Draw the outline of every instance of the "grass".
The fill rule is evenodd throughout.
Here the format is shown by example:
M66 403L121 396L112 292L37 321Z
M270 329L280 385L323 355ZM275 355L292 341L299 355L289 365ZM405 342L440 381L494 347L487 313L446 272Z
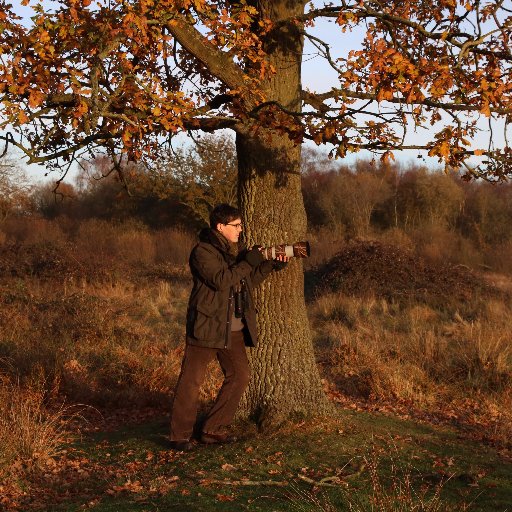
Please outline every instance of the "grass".
M112 432L85 433L81 441L70 446L50 474L31 480L32 498L26 501L23 510L77 511L86 509L98 512L188 510L252 511L333 510L376 511L507 511L512 503L512 462L502 457L494 449L462 439L453 430L405 421L381 415L340 410L340 419L290 425L268 437L251 431L246 440L230 446L212 447L199 446L192 453L176 453L167 451L163 440L167 430L167 420L158 419L142 424L125 425Z
M69 425L80 417L80 407L59 405L48 408L45 388L41 386L21 387L18 383L14 383L4 376L0 381L0 478L12 480L19 476L23 476L32 471L40 471L51 461L58 457L64 449L64 445L70 441Z
M373 297L353 297L332 293L320 296L310 306L310 317L319 359L325 376L332 390L356 400L378 404L404 404L411 410L451 418L480 430L484 429L498 442L508 445L512 428L511 406L512 352L510 348L509 324L512 319L512 310L502 301L490 300L461 305L448 303L441 309L415 302L395 303Z
M7 252L5 261L13 268L0 279L0 368L5 378L0 390L0 449L4 460L16 469L0 483L0 507L16 510L277 510L427 511L511 509L512 467L505 457L512 445L512 354L509 335L512 309L502 297L473 297L462 303L447 297L435 304L411 300L394 300L369 294L355 296L332 292L312 298L307 304L317 357L329 396L342 405L341 420L291 425L267 439L249 427L249 439L237 445L220 448L199 447L193 454L172 454L165 449L166 422L158 420L134 425L144 406L156 407L162 417L166 414L182 360L184 320L191 280L182 260L168 264L159 260L177 243L186 255L184 234L162 236L156 249L145 253L150 263L138 254L151 238L129 231L119 244L127 258L116 258L115 250L105 242L103 252L80 254L80 266L58 267L59 249L43 246L29 250L23 258ZM70 425L65 408L49 407L50 398L58 403L87 403L108 412L131 406L133 413L107 429L93 414L80 442L69 444L69 434L79 438L84 427L74 420ZM213 400L222 374L214 366L200 394L204 403ZM46 262L39 274L31 269L32 262ZM511 279L500 276L500 289L510 287ZM386 415L371 413L376 410L386 411Z

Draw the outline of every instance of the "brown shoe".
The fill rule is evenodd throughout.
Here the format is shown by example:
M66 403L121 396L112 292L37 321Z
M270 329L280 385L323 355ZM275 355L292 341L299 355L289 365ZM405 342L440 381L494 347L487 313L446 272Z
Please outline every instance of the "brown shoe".
M172 450L179 451L188 452L192 450L193 448L193 443L187 440L184 440L180 441L170 441L170 447Z
M200 441L205 444L227 444L236 442L238 440L236 436L225 433L219 433L215 434L213 433L203 432L200 437Z

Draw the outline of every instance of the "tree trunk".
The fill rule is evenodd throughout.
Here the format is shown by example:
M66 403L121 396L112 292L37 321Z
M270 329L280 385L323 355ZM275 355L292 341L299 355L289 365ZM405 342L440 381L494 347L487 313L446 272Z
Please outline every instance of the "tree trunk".
M324 394L315 360L305 303L302 259L293 258L285 270L273 274L257 289L255 296L258 313L259 343L257 348L251 350L252 381L242 403L242 413L255 418L262 428L271 428L292 416L309 416L330 411L329 404ZM237 147L239 178L239 202L244 215L246 241L249 246L256 243L266 246L305 240L307 224L301 188L300 164L301 146L293 143L286 134L260 128L256 133L248 129L237 133ZM268 37L267 48L276 72L266 83L266 100L277 102L289 111L299 112L301 107L300 93L301 85L300 75L303 40L296 25L290 24L277 30ZM258 8L275 23L303 12L302 2L272 1L258 1Z

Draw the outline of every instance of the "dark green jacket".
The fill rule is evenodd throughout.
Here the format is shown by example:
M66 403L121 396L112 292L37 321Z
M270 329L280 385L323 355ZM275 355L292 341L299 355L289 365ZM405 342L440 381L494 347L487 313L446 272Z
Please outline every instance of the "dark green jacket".
M257 342L256 313L252 292L254 287L263 281L272 270L273 266L271 261L264 261L254 269L243 257L244 247L239 243L239 257L230 254L230 243L217 231L210 229L203 229L199 236L200 241L192 250L189 260L190 269L193 277L193 287L188 304L186 334L188 343L192 345L213 348L229 348L231 340L231 323L234 307L234 288L244 277L248 291L248 303L244 312L245 326L243 330L246 346L255 346Z

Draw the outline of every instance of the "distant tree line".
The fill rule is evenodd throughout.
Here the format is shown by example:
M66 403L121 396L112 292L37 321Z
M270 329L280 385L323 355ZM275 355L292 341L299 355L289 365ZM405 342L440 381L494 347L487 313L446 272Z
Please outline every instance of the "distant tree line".
M504 260L512 247L512 185L508 183L495 184L479 181L465 182L457 175L429 169L424 165L364 160L357 161L352 165L329 159L319 150L307 148L303 151L302 172L302 190L307 212L310 231L321 232L332 239L345 241L355 238L387 237L393 243L408 243L431 256L445 258L468 264L485 264L490 254L501 254ZM128 166L120 173L112 172L110 163L105 157L98 157L93 164L85 164L74 183L61 182L56 190L54 183L31 186L13 159L5 160L0 170L0 224L10 217L37 217L75 225L90 218L116 223L134 221L150 229L179 228L194 232L207 222L209 209L219 202L236 203L236 151L231 137L218 136L203 136L195 145L182 145L160 158L150 167Z
M326 227L337 232L346 238L364 237L391 229L400 229L407 233L435 229L449 230L472 241L480 248L512 241L512 186L509 182L496 184L479 181L465 182L457 175L429 169L425 166L412 164L384 163L377 161L359 160L352 166L344 165L325 167L315 151L306 151L303 167L303 191L310 227Z
M111 162L106 157L99 157L92 163L84 163L74 184L63 182L56 188L52 182L33 191L34 211L47 219L63 216L78 220L97 218L105 220L120 221L130 218L139 220L149 227L159 229L178 225L187 229L195 229L206 222L211 207L220 202L236 203L236 156L233 139L226 137L208 136L199 140L193 145L182 145L162 156L149 167L140 165L127 165L120 173L112 170Z

